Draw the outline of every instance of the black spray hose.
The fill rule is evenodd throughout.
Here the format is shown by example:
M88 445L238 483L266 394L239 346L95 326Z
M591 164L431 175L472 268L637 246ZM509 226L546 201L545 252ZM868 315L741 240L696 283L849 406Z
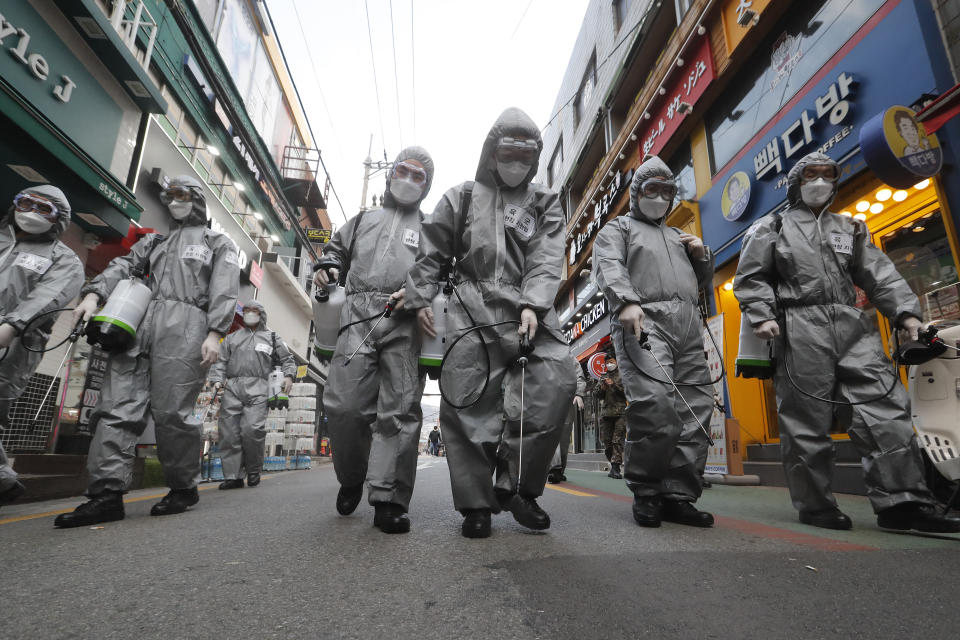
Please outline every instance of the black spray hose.
M85 322L81 318L78 322L71 333L61 341L52 346L46 345L42 348L38 349L33 349L24 342L20 342L26 351L36 353L44 353L55 350L64 344L68 341L74 341L82 335ZM40 319L53 314L68 311L73 311L73 308L58 308L37 315L28 322L19 334L21 336L27 334L32 326ZM9 347L4 347L0 352L0 362L9 354Z
M628 358L635 368L643 375L649 379L664 385L673 385L687 387L702 387L711 386L720 382L724 379L726 372L725 365L722 353L711 331L704 320L704 326L707 330L714 348L720 360L721 366L721 371L716 379L710 380L706 382L699 382L677 381L663 380L649 373L641 367L634 359L629 348L627 348L627 341L624 339L624 346ZM641 331L641 336L637 339L641 344L645 343L647 332Z

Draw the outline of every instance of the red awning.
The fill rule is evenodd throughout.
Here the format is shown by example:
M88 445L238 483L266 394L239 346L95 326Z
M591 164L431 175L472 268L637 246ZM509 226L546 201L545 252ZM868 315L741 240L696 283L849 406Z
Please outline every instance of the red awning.
M580 362L582 362L597 352L606 349L610 343L610 336L606 335L599 341L595 343L581 353L577 354L576 358Z
M927 134L933 134L960 112L960 84L957 84L942 94L917 114L917 119L923 123Z

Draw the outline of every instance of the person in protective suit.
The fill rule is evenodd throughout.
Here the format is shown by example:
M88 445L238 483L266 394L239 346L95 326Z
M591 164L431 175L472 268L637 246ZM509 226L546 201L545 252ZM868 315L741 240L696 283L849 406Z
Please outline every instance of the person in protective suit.
M576 378L575 395L562 429L559 444L551 463L551 468L548 474L548 482L555 483L566 481L565 470L568 454L570 436L575 423L578 411L582 411L584 407L584 397L586 393L586 380L582 368L579 363L571 354L571 362Z
M622 479L623 452L626 433L626 418L625 414L627 406L626 395L616 359L615 354L610 353L605 360L605 367L607 372L594 388L594 394L601 401L602 407L599 438L604 447L604 453L610 464L609 477L616 479Z
M341 330L332 360L323 400L329 419L333 462L340 486L335 507L341 515L350 515L359 504L366 480L369 501L375 510L374 524L386 533L408 533L410 526L408 511L415 481L422 414L420 402L426 377L418 366L420 341L414 316L404 307L403 292L405 274L413 264L421 238L421 202L429 192L434 172L434 163L426 150L412 145L398 154L387 177L382 209L361 212L339 229L324 250L324 259L336 262L340 267L316 272L315 283L323 286L346 270L345 292L347 300L341 313ZM356 350L388 303L396 305L390 317L383 320L349 363L345 360Z
M774 380L777 397L782 459L792 500L802 523L833 529L849 529L853 522L839 509L831 488L835 449L829 433L834 411L831 403L810 397L834 398L837 393L845 401L877 400L853 405L853 418L848 434L862 456L868 495L881 527L901 530L960 531L960 519L942 516L934 508L935 500L924 481L922 458L912 427L906 390L899 382L884 396L898 374L886 357L872 319L857 307L857 287L861 288L872 304L898 328L915 340L921 323L919 301L889 258L872 243L866 223L827 211L838 191L839 164L817 151L802 158L789 172L787 197L790 208L783 214L773 213L755 222L745 234L733 291L756 336L764 340L776 338L777 363Z
M14 197L12 205L0 218L0 430L7 425L11 404L19 398L43 357L40 351L46 345L56 318L53 314L29 327L29 331L25 334L28 323L39 315L63 307L78 295L84 279L83 266L74 252L58 239L70 224L70 206L62 190L50 185L42 185L24 189ZM11 467L0 442L0 505L8 503L26 492Z
M432 214L423 222L420 251L407 279L407 306L418 309L418 321L426 335L436 335L431 303L439 279L456 251L457 296L451 296L446 335L451 340L472 325L503 324L483 329L486 354L462 345L447 353L441 383L448 380L488 381L485 390L471 406L456 410L445 397L441 402L440 418L444 431L455 508L464 515L462 535L473 538L489 537L491 513L509 509L520 524L533 529L548 529L551 520L535 501L543 491L576 384L568 349L553 308L564 257L564 219L557 194L533 182L543 144L537 125L520 109L509 108L496 120L483 145L475 181L448 189ZM534 348L527 358L525 373L510 364L520 351L521 336L527 336ZM472 189L467 210L463 210L465 189ZM501 409L500 389L505 388ZM521 405L521 382L525 384Z
M243 488L245 473L248 486L255 487L260 483L265 447L266 432L264 426L268 409L268 376L278 365L284 374L283 391L288 394L292 387L296 373L295 359L282 339L267 328L267 314L264 306L255 300L249 300L243 307L244 327L228 335L223 341L217 362L211 368L207 378L217 391L223 388L218 425L219 434L218 443L225 480L218 487L223 490Z
M713 256L697 237L664 224L678 190L672 172L658 156L650 157L637 169L630 185L630 215L611 220L598 234L594 248L594 277L611 307L611 335L627 399L623 476L634 495L633 516L639 526L656 527L664 520L692 526L711 527L714 516L693 506L702 493L702 478L708 447L706 436L669 381L681 383L681 392L702 425L709 425L713 404L709 372L704 355L701 318L698 307L698 290L712 282ZM638 342L642 332L648 333L649 352ZM654 356L659 359L671 380L666 379Z
M149 233L139 240L126 255L113 259L104 271L82 289L83 299L73 314L88 320L120 282L139 269L150 275L146 283L153 293L132 348L109 356L101 397L90 418L95 433L88 452L89 485L86 494L91 500L55 520L56 527L76 527L124 518L122 495L131 483L136 443L146 426L149 412L155 423L158 454L170 492L150 510L151 515L179 514L198 502L202 444L201 424L193 412L209 366L216 362L221 340L232 324L239 290L239 270L236 245L226 235L208 229L205 196L200 182L189 176L174 177L160 195L172 216L168 235Z

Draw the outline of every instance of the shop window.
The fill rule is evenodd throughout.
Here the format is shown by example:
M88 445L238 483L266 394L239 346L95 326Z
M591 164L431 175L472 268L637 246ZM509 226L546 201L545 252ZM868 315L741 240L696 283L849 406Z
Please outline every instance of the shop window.
M629 0L612 0L612 10L614 22L614 32L617 33L621 29L626 18L629 5Z
M586 109L591 101L594 91L596 83L596 53L594 52L590 59L583 77L577 97L574 102L573 116L574 120L574 127L577 126L586 113Z
M813 0L794 4L782 22L758 48L751 59L740 72L737 79L724 93L708 114L707 127L713 172L716 172L727 164L746 144L813 76L856 32L883 4L885 0Z
M689 11L693 3L693 0L675 0L675 9L677 22L678 26L682 21L687 12Z
M555 184L559 181L559 173L562 167L563 159L563 141L561 136L551 157L548 167L548 187L553 188Z
M224 175L225 175L220 163L215 163L211 170L208 182L209 187L213 193L219 196L223 189L223 186L212 186L215 185L222 185L224 182Z
M696 183L691 149L688 143L684 142L680 149L673 155L667 163L675 178L678 188L678 193L675 204L681 200L694 200L696 197Z

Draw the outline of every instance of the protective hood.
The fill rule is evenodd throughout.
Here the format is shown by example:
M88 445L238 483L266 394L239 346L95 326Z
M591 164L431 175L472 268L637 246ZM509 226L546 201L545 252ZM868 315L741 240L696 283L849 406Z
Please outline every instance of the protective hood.
M663 224L666 216L658 220L652 220L641 212L637 200L644 182L655 177L662 177L669 180L674 180L674 175L668 166L657 156L652 156L640 165L636 170L630 184L630 215L636 219L643 220L656 224Z
M58 210L57 221L47 232L33 236L39 239L53 240L63 233L70 224L70 216L71 210L70 205L64 193L57 187L50 185L42 185L26 188L16 195L33 194L49 200L55 204ZM0 217L0 224L5 226L14 223L14 207L11 200L11 204L5 214Z
M205 226L207 223L207 213L206 200L201 183L195 178L188 176L178 176L170 180L168 187L181 187L190 190L193 196L192 202L193 206L192 212L183 220L177 221L171 215L170 220L171 226L179 224L185 226ZM169 205L171 201L161 191L161 200L165 206Z
M836 166L839 172L839 165L827 155L819 152L812 152L800 159L791 169L788 174L787 200L791 208L802 207L808 206L802 200L800 187L801 177L801 173L804 167L811 164L828 164ZM823 206L823 210L827 209L836 197L838 190L838 183L834 185L833 194Z
M383 199L383 207L414 209L418 208L423 199L429 194L434 174L434 164L431 156L424 148L417 146L411 146L402 150L396 157L386 178L386 187ZM414 204L400 206L390 191L390 187L395 165L403 160L416 160L422 164L427 175L427 179L420 197Z
M256 309L260 315L260 322L257 328L260 330L267 330L267 313L265 307L259 302L255 300L249 300L243 304L243 309Z
M535 140L537 144L538 154L529 172L521 183L514 188L520 189L530 182L537 173L540 153L542 152L543 144L539 129L530 117L517 107L510 107L500 115L487 135L482 149L475 180L493 188L504 185L499 177L495 155L497 144L502 137L515 137Z

